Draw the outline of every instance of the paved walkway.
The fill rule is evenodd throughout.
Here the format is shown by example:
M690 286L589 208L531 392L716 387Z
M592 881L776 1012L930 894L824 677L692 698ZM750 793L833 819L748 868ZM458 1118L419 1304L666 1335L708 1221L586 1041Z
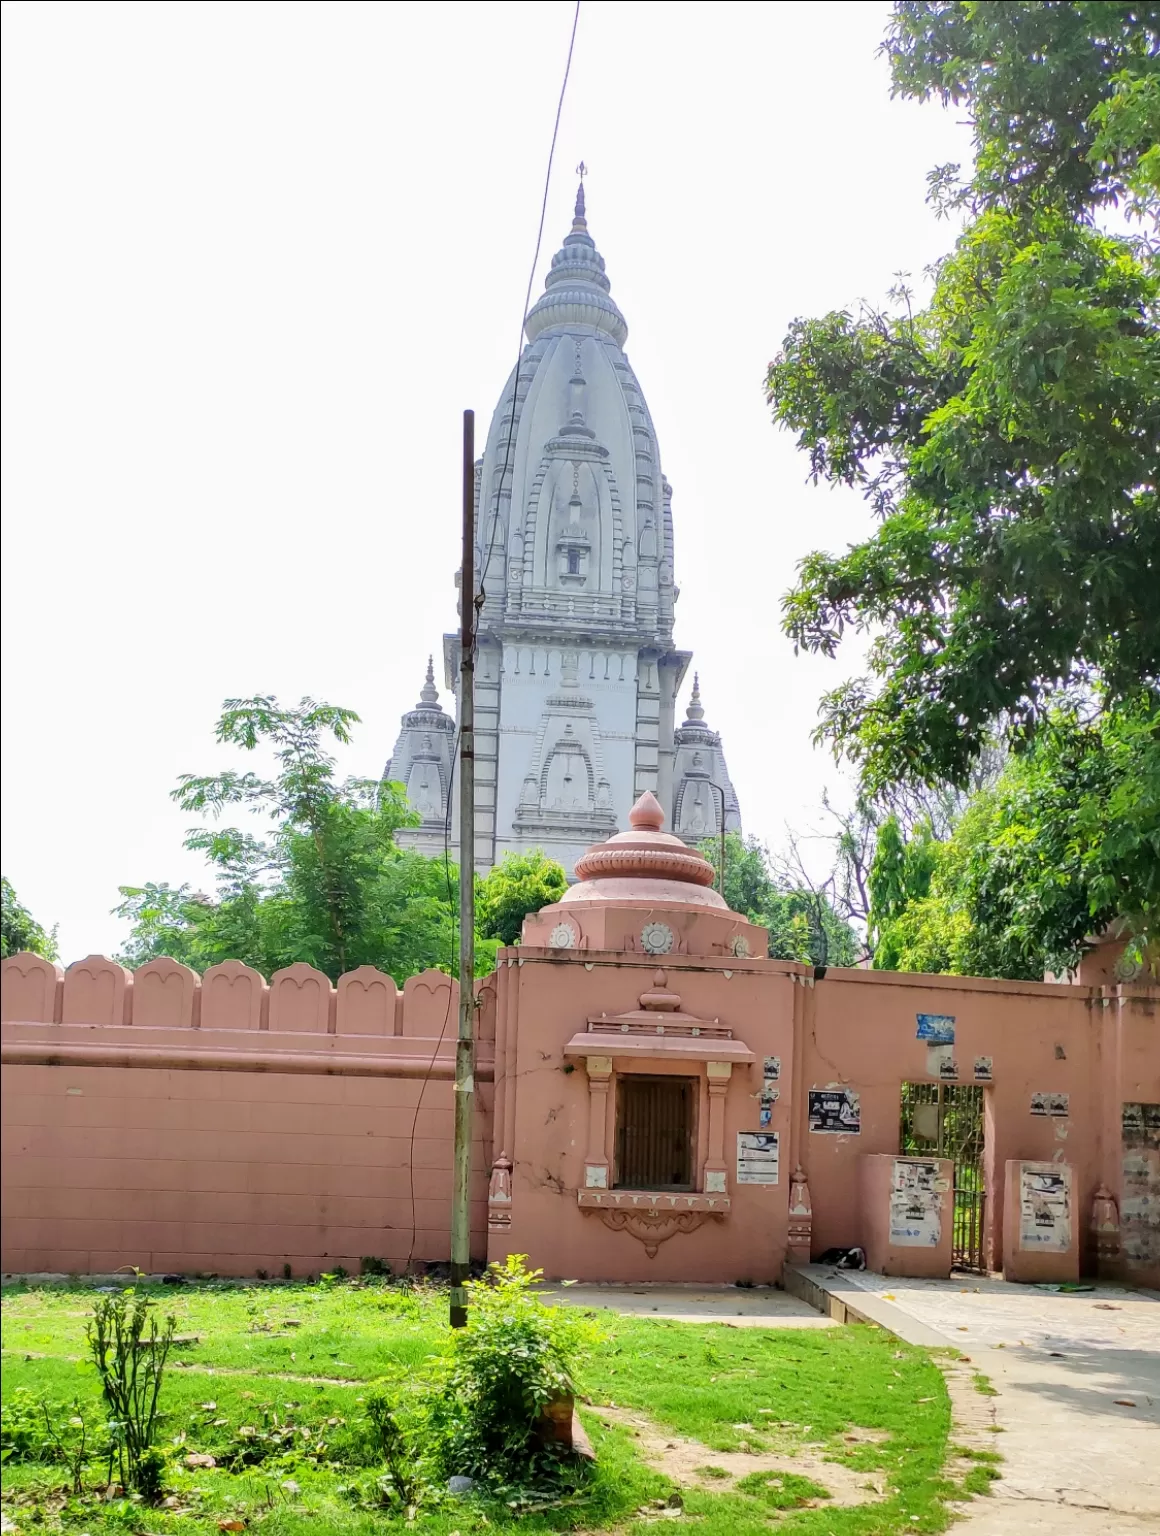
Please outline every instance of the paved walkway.
M574 1285L545 1285L539 1293L542 1299L597 1309L608 1309L631 1315L665 1318L685 1322L714 1322L740 1326L811 1328L837 1326L830 1318L821 1316L814 1308L781 1290L770 1287L741 1288L643 1285L603 1285L578 1283Z
M831 1274L831 1283L860 1294L866 1314L918 1342L952 1344L995 1386L996 1446L1006 1459L992 1498L972 1501L956 1530L967 1536L1134 1536L1160 1531L1160 1296L1105 1286L1070 1295L966 1275L946 1281L893 1280L868 1273L824 1272L811 1265L811 1278Z

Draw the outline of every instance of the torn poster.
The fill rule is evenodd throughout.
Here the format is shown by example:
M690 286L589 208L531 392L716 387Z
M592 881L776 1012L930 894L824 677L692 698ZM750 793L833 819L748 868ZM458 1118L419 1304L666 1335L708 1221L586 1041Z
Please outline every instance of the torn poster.
M1134 1264L1151 1265L1160 1260L1160 1103L1129 1102L1122 1105L1122 1196L1120 1205L1122 1250L1126 1258Z
M759 1124L763 1129L772 1125L772 1105L768 1105L763 1102L759 1109Z
M1024 1163L1020 1169L1020 1247L1045 1252L1066 1252L1072 1243L1067 1174L1050 1163Z
M916 1038L934 1045L953 1045L955 1040L955 1017L931 1014L916 1014L917 1022Z
M737 1184L751 1184L774 1185L778 1184L779 1164L779 1134L775 1132L739 1132L737 1139Z
M890 1243L897 1246L936 1247L941 1239L941 1207L939 1185L945 1186L945 1180L939 1180L937 1163L905 1159L894 1159L890 1211Z
M780 1056L766 1056L763 1063L763 1077L766 1082L775 1082L779 1080L781 1067Z
M989 1082L993 1080L993 1058L989 1056L980 1056L975 1058L973 1074L975 1082Z
M1030 1111L1031 1115L1064 1118L1069 1116L1069 1094L1060 1092L1036 1092L1031 1095Z
M809 1089L808 1094L808 1130L812 1132L860 1134L860 1098L857 1092L849 1088L833 1089Z

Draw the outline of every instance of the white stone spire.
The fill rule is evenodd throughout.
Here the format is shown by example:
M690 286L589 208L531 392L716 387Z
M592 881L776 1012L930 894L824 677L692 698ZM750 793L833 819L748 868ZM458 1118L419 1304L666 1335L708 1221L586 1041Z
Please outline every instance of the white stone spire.
M629 331L588 226L584 181L580 183L570 230L550 263L542 294L526 318L527 343L500 396L476 470L476 569L486 569L476 657L476 867L487 870L507 852L541 847L570 871L589 843L613 834L642 792L655 793L679 834L691 842L713 826L713 784L725 789L728 826L738 819L718 736L706 727L698 683L681 727L676 702L691 655L674 644L675 588L672 490L663 472L657 434L638 380L623 349ZM455 728L435 734L426 724L428 712L440 714L431 671L418 709L407 715L390 772L407 783L409 797L432 796L430 744L451 751ZM458 639L443 637L447 681L457 688ZM424 827L442 837L442 822L424 808Z
M588 231L583 183L581 179L576 199L572 229L553 258L545 282L545 293L528 313L525 330L528 341L533 342L549 328L566 324L586 325L609 334L622 348L628 336L627 322L610 296L610 283L605 271L605 263Z
M419 708L438 705L438 691L435 684L433 660L433 655L429 655L425 682L420 693Z

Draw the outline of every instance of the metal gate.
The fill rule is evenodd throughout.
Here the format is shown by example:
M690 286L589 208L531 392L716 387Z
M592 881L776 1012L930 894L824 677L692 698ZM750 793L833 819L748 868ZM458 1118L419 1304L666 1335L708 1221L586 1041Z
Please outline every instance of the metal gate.
M900 1145L903 1156L933 1155L954 1160L952 1264L956 1268L984 1272L985 1187L983 1165L984 1143L984 1090L981 1086L926 1082L902 1084Z
M677 1077L627 1074L619 1079L618 1090L615 1186L643 1190L687 1190L692 1188L692 1136L696 1081Z

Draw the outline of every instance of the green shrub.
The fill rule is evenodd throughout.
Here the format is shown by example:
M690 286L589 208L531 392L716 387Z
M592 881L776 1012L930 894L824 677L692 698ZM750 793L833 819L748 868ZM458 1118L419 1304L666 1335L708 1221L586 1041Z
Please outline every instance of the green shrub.
M91 1423L86 1419L84 1407L77 1398L69 1406L51 1403L44 1396L19 1387L0 1409L0 1461L49 1463L67 1465L73 1493L80 1494L85 1463L93 1451Z
M547 1307L534 1293L543 1271L528 1271L523 1255L490 1266L483 1280L469 1282L468 1326L453 1333L450 1355L442 1378L435 1386L428 1400L428 1442L442 1473L467 1475L507 1486L526 1485L560 1470L561 1458L554 1446L541 1447L536 1428L545 1405L573 1392L573 1370L582 1353L600 1337L594 1326L570 1308Z
M118 1460L122 1486L154 1499L161 1491L165 1458L153 1447L159 1414L159 1399L166 1360L173 1341L176 1320L170 1315L159 1325L154 1303L146 1293L135 1287L97 1298L86 1331L90 1352L101 1379L103 1396L110 1412L109 1430L111 1435L110 1468L114 1454Z

